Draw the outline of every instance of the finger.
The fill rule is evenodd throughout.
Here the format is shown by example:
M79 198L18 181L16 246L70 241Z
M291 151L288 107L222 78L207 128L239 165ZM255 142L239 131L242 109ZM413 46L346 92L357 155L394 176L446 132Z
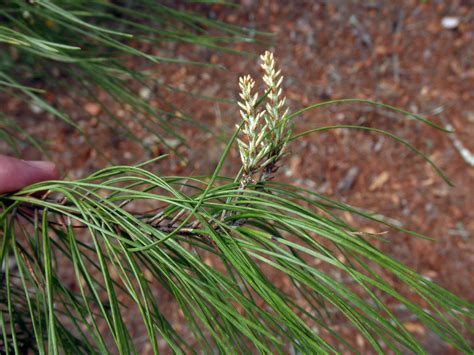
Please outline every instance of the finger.
M24 187L40 181L59 179L59 174L54 163L42 161L25 161L5 156L0 156L0 193L14 192Z

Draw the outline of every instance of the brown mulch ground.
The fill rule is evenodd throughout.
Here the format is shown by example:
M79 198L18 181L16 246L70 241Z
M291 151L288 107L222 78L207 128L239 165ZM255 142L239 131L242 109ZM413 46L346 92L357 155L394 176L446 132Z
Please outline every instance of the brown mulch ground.
M457 130L453 136L470 152L474 152L474 12L471 1L436 2L406 1L401 5L396 2L375 1L353 2L299 1L261 1L243 0L239 10L207 6L207 15L232 23L275 33L273 48L286 79L283 85L292 110L320 101L344 98L363 98L377 100L421 114L442 125L449 123ZM447 175L456 186L448 187L425 162L401 145L384 137L365 132L336 130L310 135L295 143L280 173L281 178L360 207L378 212L399 222L404 227L433 237L435 241L429 242L404 235L393 235L383 250L455 293L474 303L474 242L474 168L464 160L448 135L418 123L373 107L357 105L340 105L303 114L296 122L296 131L332 124L356 124L383 129L401 136L426 153ZM115 141L107 129L98 127L85 116L76 117L95 137L98 143L96 149L87 147L71 129L54 130L55 121L45 118L40 125L33 124L41 119L14 101L5 106L7 111L21 117L29 131L55 142L51 147L51 155L71 177L80 177L104 164L96 151L101 150L121 162L132 163L144 158L142 151L129 142ZM157 69L167 84L209 96L237 99L237 80L240 75L249 73L258 78L258 59L218 54L203 49L195 50L187 46L171 44L164 48L150 50L225 64L227 71L187 67L164 66ZM181 130L189 140L191 148L179 147L180 151L189 161L184 165L173 159L159 166L164 174L210 173L218 160L224 144L213 144L209 134L190 126ZM239 118L234 105L199 100L162 91L198 121L207 123L219 133L228 135ZM415 324L412 331L423 334L430 353L443 353L443 348ZM447 16L460 17L459 25L451 29L443 28L442 19ZM254 45L240 45L236 47L260 54L265 48ZM384 232L371 226L365 226L367 232ZM125 120L132 113L121 112ZM101 113L88 109L99 118ZM33 152L25 149L26 157ZM164 152L158 146L155 153Z

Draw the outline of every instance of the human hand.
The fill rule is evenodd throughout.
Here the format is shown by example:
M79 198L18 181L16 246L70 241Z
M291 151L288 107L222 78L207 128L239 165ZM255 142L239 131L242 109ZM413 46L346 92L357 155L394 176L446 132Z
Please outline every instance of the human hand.
M45 161L25 161L2 155L0 155L0 194L5 193L14 192L34 183L47 180L59 179L59 174L54 163Z

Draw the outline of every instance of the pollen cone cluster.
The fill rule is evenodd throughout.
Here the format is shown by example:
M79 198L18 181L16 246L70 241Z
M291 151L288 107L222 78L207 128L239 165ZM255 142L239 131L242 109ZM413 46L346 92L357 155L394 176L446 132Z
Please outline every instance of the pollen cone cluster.
M283 78L275 67L275 61L273 53L267 51L261 57L261 67L264 72L263 79L265 86L265 93L259 98L258 93L254 93L255 81L248 75L239 78L240 96L240 113L243 121L240 139L238 137L239 149L243 167L243 186L256 181L256 174L268 175L268 170L272 171L277 161L281 156L290 136L290 130L288 126L288 108L284 108L286 99L282 94L281 86Z

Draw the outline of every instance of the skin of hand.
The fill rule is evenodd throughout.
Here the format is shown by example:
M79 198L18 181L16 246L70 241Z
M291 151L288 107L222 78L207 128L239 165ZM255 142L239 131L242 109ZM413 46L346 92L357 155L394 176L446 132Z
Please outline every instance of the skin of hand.
M45 161L27 161L13 158L8 156L0 155L0 194L14 192L34 183L49 180L54 180L59 179L59 173L54 163Z

